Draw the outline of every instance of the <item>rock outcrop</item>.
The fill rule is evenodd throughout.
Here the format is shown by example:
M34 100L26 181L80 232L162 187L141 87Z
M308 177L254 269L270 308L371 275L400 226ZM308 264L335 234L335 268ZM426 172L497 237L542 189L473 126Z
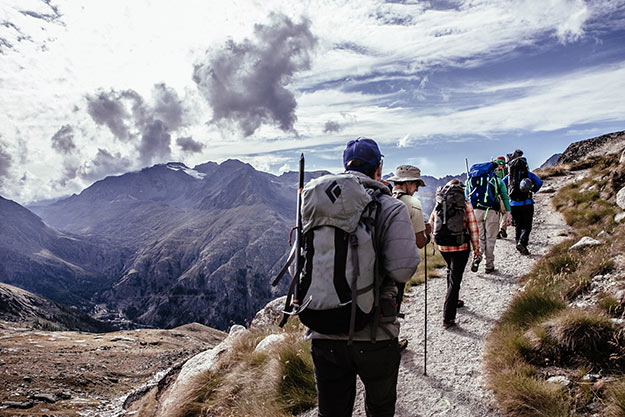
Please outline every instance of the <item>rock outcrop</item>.
M571 143L558 159L558 164L580 161L590 156L598 155L617 154L621 154L625 146L625 131L620 131L593 138Z

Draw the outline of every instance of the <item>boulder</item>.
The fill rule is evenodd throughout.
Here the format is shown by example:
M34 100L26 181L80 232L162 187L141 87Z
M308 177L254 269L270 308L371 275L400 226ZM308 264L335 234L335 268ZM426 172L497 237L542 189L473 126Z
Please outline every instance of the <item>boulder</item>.
M229 332L229 336L233 336L238 333L243 331L243 332L248 330L243 326L241 325L234 325L230 328Z
M621 154L619 162L620 164L624 164L625 162L625 150L623 150Z
M34 406L34 402L30 400L28 401L22 401L24 402L16 401L4 401L0 403L1 406L5 408L11 408L26 409L31 408Z
M618 206L622 209L625 209L625 186L618 191L618 192L616 196L616 202Z
M620 166L611 172L610 176L610 180L612 187L613 190L619 190L625 186L625 166Z
M286 334L270 334L263 339L255 348L254 353L258 353L267 352L277 345L281 344L286 338Z
M609 236L609 234L604 230L602 230L597 236L598 238L603 239L608 238Z
M249 330L240 325L233 325L230 330L228 336L218 345L213 348L200 353L188 360L182 367L174 382L164 390L160 397L160 404L156 417L172 417L178 415L180 404L185 402L189 397L189 393L192 392L196 382L196 378L207 372L215 372L218 368L218 360L222 353L230 349L233 344L236 340L249 334Z
M547 379L547 382L560 384L564 386L568 386L572 383L571 382L567 377L563 375L558 375L560 376L554 376Z
M625 212L620 212L622 213L617 213L614 218L614 221L617 223L619 223L625 219Z
M262 329L272 327L277 325L282 317L282 313L286 300L286 296L282 296L268 303L264 308L257 312L249 327L251 328Z
M56 395L47 393L36 393L38 394L34 394L31 398L36 401L40 401L50 403L54 403L58 401L58 397Z
M180 404L184 402L189 393L193 389L196 378L206 372L212 371L216 371L219 356L227 349L227 339L214 348L200 353L188 360L182 367L173 384L165 390L160 400L157 417L164 417L175 416L179 410Z
M588 236L583 236L578 242L571 246L569 250L577 250L584 249L584 248L597 246L602 244L601 242Z

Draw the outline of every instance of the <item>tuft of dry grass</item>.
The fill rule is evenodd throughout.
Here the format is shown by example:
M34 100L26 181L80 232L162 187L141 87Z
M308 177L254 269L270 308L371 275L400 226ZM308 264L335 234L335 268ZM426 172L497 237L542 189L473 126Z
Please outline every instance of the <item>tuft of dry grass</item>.
M255 330L235 336L230 346L220 357L216 371L203 374L195 381L194 388L181 408L178 417L210 416L215 417L227 416L232 417L265 416L285 417L299 413L313 407L316 403L316 391L310 351L310 343L303 338L304 328L297 319L290 319L290 325L281 330L284 340L271 346L268 350L255 351L258 344L272 332L268 330Z
M606 406L604 410L604 417L625 417L625 380L619 380L611 385L607 390L606 399Z
M563 176L570 172L571 168L571 164L557 164L553 166L541 169L537 169L533 171L537 176L543 180L553 177Z
M590 369L598 369L602 367L617 365L610 361L611 355L619 353L619 345L616 341L615 326L605 314L594 311L587 311L575 309L566 309L546 323L547 331L555 340L561 352L560 356L565 361L585 366Z

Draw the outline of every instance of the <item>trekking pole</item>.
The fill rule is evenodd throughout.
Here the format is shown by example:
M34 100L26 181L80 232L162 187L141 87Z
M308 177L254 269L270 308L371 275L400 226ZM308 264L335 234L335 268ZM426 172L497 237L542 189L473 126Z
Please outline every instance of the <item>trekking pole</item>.
M305 161L303 152L301 154L299 164L298 187L296 221L296 237L295 248L296 246L295 263L296 277L298 281L295 286L293 296L293 304L296 310L300 305L302 300L299 299L299 274L302 268L301 250L302 246L302 216L301 211L302 197L302 193L304 186L304 173L305 175L304 167Z
M427 242L424 248L424 277L425 281L424 286L425 284L424 292L425 304L424 313L425 311L424 318L424 368L423 375L427 377L427 291L428 287L427 272Z

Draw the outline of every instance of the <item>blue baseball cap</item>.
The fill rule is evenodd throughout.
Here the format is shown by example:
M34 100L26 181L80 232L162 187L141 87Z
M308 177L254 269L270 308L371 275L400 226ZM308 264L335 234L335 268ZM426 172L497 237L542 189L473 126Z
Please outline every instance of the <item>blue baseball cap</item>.
M383 156L381 153L377 144L373 139L365 138L357 138L359 139L352 140L348 142L343 154L343 162L346 170L366 171L377 166ZM353 167L348 167L348 163L355 158L365 163L365 165L357 168Z

